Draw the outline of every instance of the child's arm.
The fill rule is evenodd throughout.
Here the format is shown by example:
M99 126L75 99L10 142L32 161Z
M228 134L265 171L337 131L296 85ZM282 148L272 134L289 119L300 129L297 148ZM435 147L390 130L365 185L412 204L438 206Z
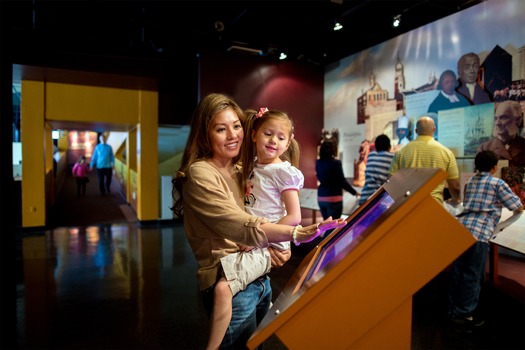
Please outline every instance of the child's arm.
M281 193L281 199L284 203L287 215L281 218L277 223L280 224L292 226L296 226L300 224L301 220L301 212L299 198L299 194L297 190L291 189L290 190L286 190ZM291 252L290 245L287 241L286 243L271 243L271 246L268 250L270 254L272 268L281 267L291 258Z
M299 199L298 191L290 189L292 190L286 190L281 193L281 198L285 206L286 211L287 215L281 218L277 223L282 224L293 226L299 225L301 221L301 211Z
M524 206L519 196L515 193L514 193L509 184L504 181L500 179L499 182L501 184L498 188L497 194L497 198L500 203L510 211L512 211L514 215L518 214L522 212Z

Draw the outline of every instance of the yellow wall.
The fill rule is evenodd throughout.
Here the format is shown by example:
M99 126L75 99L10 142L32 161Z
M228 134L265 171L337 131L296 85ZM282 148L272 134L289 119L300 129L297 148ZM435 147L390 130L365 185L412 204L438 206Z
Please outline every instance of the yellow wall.
M139 116L140 122L137 129L137 143L136 147L137 153L138 192L137 215L139 219L144 221L151 220L155 220L159 218L159 197L158 193L159 189L158 160L158 119L157 115L158 105L158 93L149 91L141 91L140 98Z
M68 131L64 131L60 136L57 143L59 151L64 151L68 149L69 147L69 142Z
M46 120L91 121L99 121L120 124L128 124L132 125L137 123L138 114L139 97L140 91L127 89L58 83L50 82L46 84Z
M137 181L136 182L137 160L137 128L135 127L128 132L128 135L126 148L128 171L128 180L129 178L127 189L127 200L132 206L137 213L138 211L136 203L136 199L137 191L136 187Z
M46 193L52 190L53 184L46 185L46 175L52 168L52 151L51 128L46 122L52 125L53 121L77 123L82 122L106 126L117 125L120 129L135 130L129 133L136 134L136 140L129 142L128 155L130 159L129 170L135 166L138 174L136 195L137 203L137 216L139 220L155 220L159 219L158 172L158 149L157 145L158 123L158 94L151 86L151 81L146 81L144 85L138 84L127 86L118 84L114 76L108 77L107 81L96 87L91 80L89 85L81 85L82 81L73 83L22 80L23 98L21 102L22 128L22 161L23 165L22 186L22 227L46 226ZM97 81L104 82L104 75L97 75ZM149 85L148 89L144 90L140 87ZM134 156L141 153L148 156ZM127 84L130 79L122 79ZM125 196L130 197L129 191Z
M127 164L123 161L115 157L114 172L116 179L115 179L118 183L121 191L122 191L127 194L128 181L129 183L128 176L128 168Z
M45 143L45 167L46 179L45 183L46 189L46 208L47 208L55 203L55 188L53 158L53 148L52 131L52 127L47 123L45 123L45 133L44 137Z
M24 94L21 104L21 130L22 152L22 163L23 167L22 178L22 227L41 226L45 224L46 207L45 198L45 171L44 136L45 86L44 82L38 81L22 81L22 90Z
M130 170L129 174L130 176L130 183L129 187L130 191L130 197L131 197L129 202L136 212L138 212L137 194L138 192L138 176L136 170Z

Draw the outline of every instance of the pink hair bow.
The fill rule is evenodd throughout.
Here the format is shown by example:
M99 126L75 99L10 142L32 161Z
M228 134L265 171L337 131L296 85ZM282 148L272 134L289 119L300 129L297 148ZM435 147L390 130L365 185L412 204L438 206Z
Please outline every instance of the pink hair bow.
M268 111L268 108L264 107L261 107L259 111L255 116L257 118L263 117L262 116L263 114Z

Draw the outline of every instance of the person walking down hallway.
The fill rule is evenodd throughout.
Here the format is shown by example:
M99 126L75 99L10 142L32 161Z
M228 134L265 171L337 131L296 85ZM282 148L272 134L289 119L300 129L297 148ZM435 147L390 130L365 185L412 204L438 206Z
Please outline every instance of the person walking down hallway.
M99 134L99 144L95 147L91 161L90 165L90 169L96 168L97 175L100 192L103 195L110 192L110 188L112 177L113 168L114 162L114 154L111 146L106 143L107 138L105 134Z
M76 180L77 188L77 197L84 196L86 195L86 185L89 181L89 178L87 176L89 169L85 162L86 160L85 156L81 156L75 164L72 169L72 173Z

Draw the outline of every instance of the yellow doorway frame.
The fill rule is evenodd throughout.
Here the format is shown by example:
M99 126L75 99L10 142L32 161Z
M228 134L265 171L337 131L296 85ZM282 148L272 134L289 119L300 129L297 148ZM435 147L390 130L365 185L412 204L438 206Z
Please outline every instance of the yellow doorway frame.
M48 194L53 188L47 179L52 178L52 125L89 125L93 131L102 128L111 128L112 124L128 132L128 151L133 161L128 167L128 180L131 172L136 172L136 188L127 188L126 198L136 197L136 213L139 221L159 220L158 131L158 97L157 80L150 78L26 66L22 66L21 130L22 154L22 227L37 227L46 226L46 213L51 205Z

